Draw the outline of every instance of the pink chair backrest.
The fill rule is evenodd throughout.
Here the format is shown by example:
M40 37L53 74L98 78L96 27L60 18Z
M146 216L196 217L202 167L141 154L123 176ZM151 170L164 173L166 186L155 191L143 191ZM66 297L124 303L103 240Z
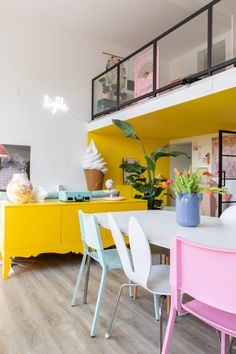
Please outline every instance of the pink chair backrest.
M194 298L208 305L231 313L236 314L236 283L235 279L236 259L236 250L216 249L190 242L181 238L176 238L172 240L171 257L170 281L174 298L174 303L177 310L181 309L180 296L180 289Z

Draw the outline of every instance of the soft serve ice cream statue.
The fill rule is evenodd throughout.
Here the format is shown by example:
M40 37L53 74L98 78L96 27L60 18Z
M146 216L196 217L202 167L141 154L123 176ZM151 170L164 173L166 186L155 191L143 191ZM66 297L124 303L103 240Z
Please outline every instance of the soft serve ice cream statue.
M92 191L95 190L101 190L102 188L105 173L108 171L107 166L107 164L101 154L98 150L93 140L92 140L85 153L83 156L82 162L82 166L84 170L86 178L88 190Z

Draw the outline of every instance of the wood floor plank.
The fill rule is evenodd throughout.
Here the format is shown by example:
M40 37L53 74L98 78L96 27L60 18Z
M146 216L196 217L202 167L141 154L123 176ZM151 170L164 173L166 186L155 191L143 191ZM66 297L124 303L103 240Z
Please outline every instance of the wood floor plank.
M113 328L112 337L108 340L104 339L104 335L114 307L120 284L126 280L122 270L111 272L108 276L97 334L97 338L92 339L89 334L100 280L101 272L100 266L92 261L91 265L88 300L88 305L82 305L82 291L79 295L78 306L71 308L70 303L72 294L81 261L81 256L71 254L65 255L55 255L49 254L36 257L33 265L26 268L14 266L14 272L7 281L0 281L0 354L117 354L153 354L158 352L158 328L159 324L154 318L153 297L145 291L139 288L137 300L130 299L128 292L124 292ZM189 315L177 319L170 354L217 354L220 350L214 330ZM166 326L167 316L165 316L164 326Z

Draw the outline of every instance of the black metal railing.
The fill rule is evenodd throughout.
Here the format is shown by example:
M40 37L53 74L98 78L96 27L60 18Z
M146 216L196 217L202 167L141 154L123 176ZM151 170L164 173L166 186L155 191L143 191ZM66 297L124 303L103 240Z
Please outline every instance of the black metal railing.
M236 58L234 52L231 58L222 57L216 58L214 54L214 46L221 34L219 33L214 34L214 15L214 11L217 6L227 3L228 0L214 0L200 9L148 43L97 76L92 81L92 119L121 109L142 100L159 95L167 91L196 81L211 75L227 67L232 65L236 66ZM197 68L195 69L196 63L191 70L187 67L191 62L191 58L187 60L180 71L167 79L162 77L167 72L161 67L163 63L168 61L160 56L164 41L169 41L169 48L173 47L172 60L178 58L199 48L199 52L196 52L192 62L196 62L196 54L199 61ZM196 43L189 49L186 44L186 51L179 54L177 43L186 37L188 43L192 32L198 31L203 38L203 44L196 39ZM142 56L152 58L150 62L143 65L141 77L134 78L135 66L139 59L142 63ZM143 94L137 90L139 80L146 84ZM167 53L167 57L171 57L171 53ZM188 70L192 72L183 72Z

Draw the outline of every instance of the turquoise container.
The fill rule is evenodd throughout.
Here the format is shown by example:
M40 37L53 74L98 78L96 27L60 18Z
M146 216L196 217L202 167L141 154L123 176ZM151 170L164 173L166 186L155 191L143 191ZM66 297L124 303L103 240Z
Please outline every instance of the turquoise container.
M186 193L182 193L177 195L176 202L176 220L179 225L187 227L193 227L197 226L200 222L200 202L202 198L202 195L198 193L191 193L193 194Z

